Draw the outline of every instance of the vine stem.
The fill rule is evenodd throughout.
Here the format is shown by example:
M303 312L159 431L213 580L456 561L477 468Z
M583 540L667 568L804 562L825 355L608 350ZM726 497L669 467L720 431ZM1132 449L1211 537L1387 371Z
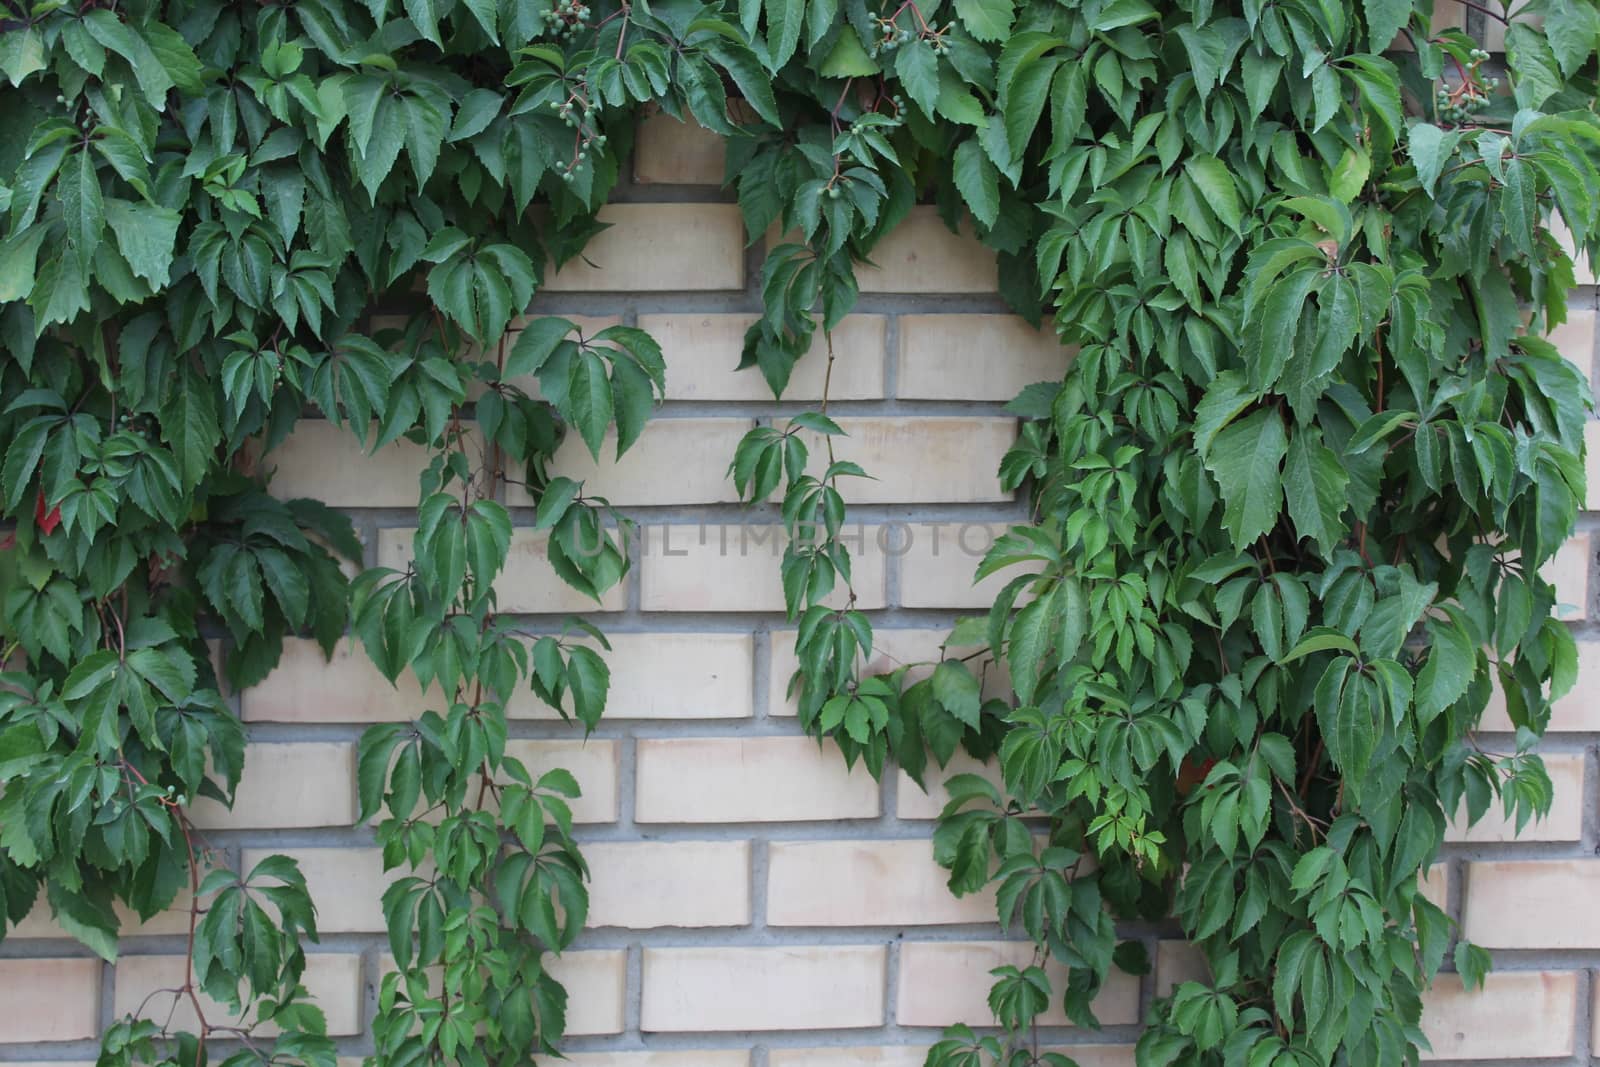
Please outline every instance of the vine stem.
M1472 0L1460 0L1463 6L1494 18L1501 22L1502 24L1509 25L1510 21L1508 17L1485 6Z
M193 954L196 937L199 911L199 891L198 858L195 853L187 815L175 806L174 810L184 838L188 859L191 897L185 957L185 977L183 989L187 994L196 1013L198 1024L197 1045L195 1067L200 1067L205 1061L205 1046L209 1029L202 1006L194 987L193 972Z
M619 35L614 58L620 60L623 54L631 13L631 5L625 0L619 8L622 20L619 30Z

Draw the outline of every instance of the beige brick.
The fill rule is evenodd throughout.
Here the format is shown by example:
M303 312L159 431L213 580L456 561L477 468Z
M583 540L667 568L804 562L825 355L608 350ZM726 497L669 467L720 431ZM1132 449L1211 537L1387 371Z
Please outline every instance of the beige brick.
M1447 830L1446 842L1577 841L1582 837L1585 756L1579 754L1548 754L1543 757L1555 791L1551 811L1542 819L1529 821L1520 834L1516 832L1514 819L1508 819L1499 803L1495 802L1480 821L1470 827L1465 825L1465 805L1458 811L1456 819Z
M1577 975L1570 973L1500 971L1489 974L1481 991L1465 992L1455 975L1440 975L1432 989L1425 994L1422 1028L1433 1050L1423 1059L1470 1060L1522 1060L1570 1056L1573 1050L1576 1008Z
M1586 510L1593 510L1600 507L1600 421L1589 421L1584 426L1585 468L1586 479L1584 506Z
M119 901L113 901L113 909L117 917L121 938L170 935L187 933L192 896L185 885L178 892L171 907L143 920L131 908ZM57 938L64 939L73 937L53 918L45 893L41 889L31 911L16 925L5 931L6 940ZM212 864L202 865L202 878L212 869Z
M511 613L590 613L622 610L625 604L625 581L619 582L603 595L599 604L562 581L548 563L548 533L518 527L513 533L506 564L495 582L499 611ZM378 531L378 564L403 571L412 561L414 528L390 528Z
M1422 896L1442 910L1447 910L1450 873L1448 864L1442 862L1431 865L1420 881Z
M860 670L863 676L889 672L910 665L904 678L907 685L929 676L940 658L940 646L950 635L950 629L878 627L873 630L873 653ZM777 630L771 636L771 669L769 674L768 715L792 716L798 713L798 700L788 695L790 679L799 667L795 646L797 632L793 630ZM1010 694L1008 674L989 658L971 660L969 665L981 674L984 696L1004 697ZM952 656L964 656L975 650L968 648L951 648L946 651Z
M1591 973L1591 983L1593 998L1593 1004L1591 1010L1591 1040L1590 1044L1591 1050L1600 1050L1600 980Z
M1600 732L1600 641L1580 639L1576 642L1578 661L1578 677L1573 689L1553 703L1547 733ZM1481 730L1510 732L1515 730L1506 711L1503 695L1496 684L1481 720Z
M599 220L611 226L588 242L582 254L545 279L544 292L652 292L682 290L735 290L743 288L745 280L743 252L745 237L741 213L736 204L652 204L610 204L600 210Z
M653 336L662 348L667 367L666 396L670 400L735 401L767 402L773 399L769 385L756 367L738 371L746 330L759 316L745 314L708 313L700 314L639 314L638 326ZM884 394L884 358L887 319L882 315L856 314L847 316L831 334L835 358L831 376L827 372L827 339L819 332L807 354L795 366L783 396L785 400L803 401L821 399L825 378L831 400L880 399Z
M721 185L724 177L724 139L693 121L680 121L667 114L658 112L642 119L638 124L633 158L634 178L638 184L684 184Z
M1581 372L1586 382L1592 383L1592 372L1595 352L1596 312L1593 308L1570 307L1567 313L1567 321L1548 333L1548 340L1557 346L1563 356Z
M994 1017L986 1000L991 985L987 972L1002 965L1027 966L1033 958L1033 945L1023 942L906 942L902 946L900 958L900 988L895 1021L908 1026L983 1025ZM1139 979L1114 969L1094 1004L1095 1015L1104 1026L1136 1022L1139 1010ZM1053 1005L1039 1020L1041 1025L1071 1025L1060 1008L1060 992L1065 990L1066 968L1052 962L1046 966L1054 989Z
M343 508L368 507L416 507L420 497L419 476L431 460L431 450L401 438L373 454L366 453L349 425L339 426L321 419L302 419L284 442L263 457L263 466L276 469L269 484L272 495L282 499L309 497Z
M1574 537L1563 545L1540 569L1541 576L1555 587L1557 604L1555 615L1566 621L1583 621L1590 617L1591 592L1589 578L1593 555L1590 534L1584 533Z
M784 611L781 577L784 535L780 525L729 522L698 525L651 525L645 529L641 582L641 608L646 611ZM885 553L877 540L879 528L847 523L840 535L851 554L853 583L858 608L869 610L885 606ZM846 595L840 581L826 603L842 607Z
M749 1067L750 1055L747 1050L730 1049L724 1050L656 1051L620 1051L584 1053L568 1052L561 1062L572 1067Z
M749 633L611 633L606 636L612 647L608 652L590 639L572 642L596 648L612 672L605 711L605 719L738 719L752 716L753 686L753 639ZM527 686L519 687L507 703L507 713L514 717L554 719L558 714L538 699Z
M1463 917L1464 937L1487 948L1600 948L1600 908L1579 906L1579 902L1600 900L1600 859L1567 859L1563 860L1488 861L1468 863L1466 870L1466 900Z
M897 771L896 788L896 810L899 819L937 819L949 798L945 784L958 774L976 774L992 782L1004 792L1004 787L998 761L980 761L959 749L942 769L931 758L923 776L927 786L926 792L902 771Z
M1483 49L1492 52L1504 52L1509 25L1492 14L1486 14L1484 20L1485 30L1483 38ZM1511 23L1525 23L1532 28L1537 29L1542 28L1544 21L1543 16L1525 11L1512 17ZM1496 4L1490 4L1487 10L1497 12L1505 10ZM1521 7L1513 3L1509 7Z
M1155 961L1154 986L1154 996L1159 997L1169 996L1178 985L1191 981L1207 984L1211 981L1210 969L1203 952L1196 946L1184 940L1164 939L1158 942Z
M748 841L628 841L584 844L583 852L591 871L588 928L613 926L640 929L667 927L693 928L749 925L751 911L750 846Z
M186 995L171 1005L172 995L153 991L181 986L185 972L185 957L174 955L123 956L117 963L113 1010L118 1017L134 1012L150 997L144 1009L144 1018L164 1019L169 1008L173 1007L172 1028L192 1030L198 1024L193 1007ZM361 957L348 954L308 953L302 981L317 1006L326 1014L329 1036L354 1035L361 1031ZM203 994L199 995L208 1024L231 1025L236 1016ZM267 1022L255 1032L265 1037L278 1033L277 1026Z
M377 670L359 641L349 638L340 639L331 659L325 659L319 645L311 639L286 638L278 666L261 682L241 693L242 717L247 721L341 723L368 723L411 720L427 707L442 708L444 697L435 686L426 698L413 675L407 670L393 685Z
M997 472L1002 458L1016 440L1016 421L1010 418L925 416L904 418L840 418L836 420L846 435L833 438L833 457L840 461L855 461L871 478L844 477L837 484L847 504L992 502L1010 500L1011 494L1000 489ZM825 439L817 433L803 434L810 452L812 473L819 474L825 469L828 455Z
M767 921L772 926L907 926L994 922L996 917L993 889L957 898L947 887L948 873L934 861L931 839L849 841L774 842L769 845Z
M771 1049L768 1060L770 1067L923 1067L928 1049L924 1046L858 1047L827 1047L823 1048Z
M569 801L575 821L581 823L610 823L618 818L619 745L617 741L592 738L585 740L513 740L507 743L506 754L521 761L535 779L552 768L564 768L574 775L583 793L579 798Z
M858 265L857 278L862 292L921 293L992 293L998 289L998 268L995 254L981 245L964 222L961 234L952 234L932 206L914 206L908 216L875 246L870 257L873 266Z
M341 933L380 932L387 930L381 897L392 882L414 874L408 866L384 872L381 849L328 847L296 849L245 849L240 866L246 874L267 855L284 855L296 861L306 879L308 890L317 910L316 923L320 934Z
M616 434L608 432L602 444L601 457L597 462L577 433L569 435L556 454L550 473L584 482L584 497L602 497L619 506L684 505L735 502L740 498L728 470L740 440L755 424L750 418L656 418L647 423L638 440L619 458L616 454ZM529 506L535 502L521 485L508 485L507 502L514 506Z
M547 965L552 976L562 983L568 993L567 1036L600 1035L622 1033L625 1024L626 978L626 950L589 950L566 952L550 959Z
M898 380L896 391L900 398L1009 402L1029 384L1061 381L1075 349L1064 346L1051 328L1037 329L1018 316L994 314L903 315L899 321Z
M700 823L814 821L876 817L880 810L878 786L861 763L849 770L834 744L819 745L807 737L640 739L637 744L636 821L647 823Z
M900 554L902 606L916 608L959 608L988 609L1005 584L1026 571L1022 567L1004 569L974 584L973 577L993 541L1007 531L1012 524L942 521L937 523L913 522L899 528L902 535L909 535L909 543L898 542L892 551Z
M882 945L865 946L796 946L765 948L646 948L643 952L641 1029L648 1032L800 1030L874 1027L884 1024L886 951Z
M202 828L229 829L334 827L354 825L358 813L354 785L356 745L344 742L257 742L246 745L243 772L231 811L209 798L194 801L191 811L195 824Z
M0 959L0 1034L0 1044L63 1041L93 1038L98 1030L101 963L98 959Z
M836 1047L789 1049L771 1049L768 1063L773 1067L923 1067L927 1051L924 1046L893 1046L889 1047ZM1134 1067L1134 1045L1092 1045L1074 1044L1069 1046L1041 1046L1041 1052L1053 1051L1069 1056L1078 1067Z

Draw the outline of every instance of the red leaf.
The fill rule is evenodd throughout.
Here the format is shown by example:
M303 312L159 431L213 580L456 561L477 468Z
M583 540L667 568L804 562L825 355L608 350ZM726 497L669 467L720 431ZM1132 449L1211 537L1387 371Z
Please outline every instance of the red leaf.
M36 496L35 519L37 524L47 536L55 531L61 522L61 518L59 505L46 511L46 501L42 491Z

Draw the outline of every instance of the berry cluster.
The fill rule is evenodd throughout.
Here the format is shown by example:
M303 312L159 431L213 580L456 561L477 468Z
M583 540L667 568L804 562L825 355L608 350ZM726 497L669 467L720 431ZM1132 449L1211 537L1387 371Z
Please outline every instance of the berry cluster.
M1500 86L1500 79L1496 77L1483 78L1481 71L1482 64L1491 57L1489 52L1475 47L1469 53L1469 62L1464 69L1461 84L1453 89L1442 84L1436 94L1437 113L1441 122L1460 125L1471 121L1472 116L1487 106L1491 96Z
M548 33L556 37L571 36L586 28L591 16L590 8L581 0L555 0L554 8L544 12L542 16Z
M874 56L893 51L900 46L918 40L926 41L935 55L944 55L949 49L947 37L955 25L949 21L941 28L924 26L920 31L897 25L898 12L894 16L876 19L879 35L873 40L871 51Z
M592 104L575 93L563 101L550 101L550 107L564 123L576 132L574 155L561 174L562 180L569 183L573 181L575 173L589 157L591 148L598 150L604 149L608 139L590 119Z

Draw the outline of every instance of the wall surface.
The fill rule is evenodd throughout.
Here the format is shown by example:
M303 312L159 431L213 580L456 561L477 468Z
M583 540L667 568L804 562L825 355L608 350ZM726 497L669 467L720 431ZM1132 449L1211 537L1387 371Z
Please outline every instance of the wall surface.
M734 372L744 327L760 304L737 210L719 191L721 152L715 141L660 118L643 126L633 180L604 215L614 226L540 296L537 311L645 327L664 345L670 400L623 463L596 466L573 450L560 465L629 511L645 529L634 570L596 613L552 575L532 529L521 529L499 590L504 610L530 615L530 629L559 628L562 612L585 611L612 636L614 683L606 720L589 741L527 697L512 708L515 752L532 765L572 768L584 789L576 810L593 876L592 929L559 966L571 994L572 1061L580 1067L914 1067L945 1024L987 1021L987 970L1018 956L993 925L990 899L952 899L930 854L931 821L943 800L890 773L881 784L803 736L784 693L794 656L781 605L772 509L741 510L723 472L743 431L816 405L826 356L817 351L801 365L784 404L774 404L756 372ZM1053 339L1004 314L992 258L919 210L863 274L860 307L836 334L830 410L852 435L838 449L878 478L856 487L857 588L878 629L879 665L930 657L954 617L990 604L990 585L969 578L992 533L1024 512L997 489L994 470L1016 429L1002 404L1028 383L1060 376L1065 356ZM1600 768L1600 636L1592 626L1595 514L1551 567L1581 638L1583 680L1557 708L1547 745L1556 809L1516 842L1495 818L1453 836L1430 887L1499 964L1484 994L1468 996L1446 975L1430 998L1427 1031L1439 1059L1588 1064L1600 1041ZM236 808L205 812L208 841L235 865L278 851L297 858L313 886L323 936L306 972L346 1056L362 1056L384 962L381 865L369 831L356 825L355 742L367 723L411 717L429 704L414 687L391 691L354 648L325 665L313 645L296 644L267 682L237 697L252 742ZM181 974L183 912L129 928L120 965L104 967L39 913L0 946L0 1059L92 1062L96 1030ZM414 518L418 453L399 448L362 460L347 437L310 421L273 457L279 495L314 495L351 511L373 564L403 559ZM1195 966L1168 931L1137 928L1159 962L1153 976L1114 980L1097 1005L1104 1031L1048 1030L1085 1067L1129 1066L1144 1004ZM1587 264L1559 345L1588 372L1594 363L1595 280ZM523 528L533 515L514 490L506 500ZM1600 466L1589 495L1600 502Z

